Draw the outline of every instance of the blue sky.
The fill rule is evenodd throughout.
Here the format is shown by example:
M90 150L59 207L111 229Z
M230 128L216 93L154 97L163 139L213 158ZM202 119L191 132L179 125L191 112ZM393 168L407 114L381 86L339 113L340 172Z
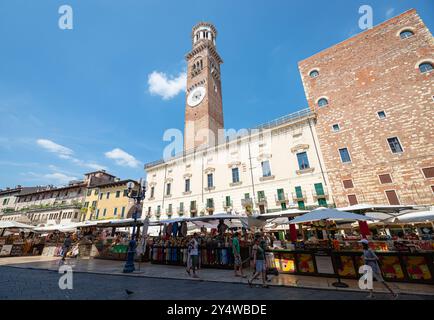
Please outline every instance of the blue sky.
M214 23L218 30L217 48L224 61L222 68L222 86L225 127L238 129L251 127L306 107L306 100L297 67L297 62L358 33L359 7L365 3L373 7L374 25L411 8L416 9L430 30L434 30L434 1L356 1L350 0L332 1L246 0L184 1L152 0L62 0L1 0L0 8L0 188L22 185L51 184L60 185L73 178L82 178L82 174L101 167L122 178L137 178L144 176L143 163L159 159L166 144L161 138L168 127L183 130L185 100L182 77L186 67L184 56L191 48L190 35L192 26L202 20ZM66 3L73 8L73 30L61 30L58 26L58 8ZM153 87L149 86L149 77L153 74Z

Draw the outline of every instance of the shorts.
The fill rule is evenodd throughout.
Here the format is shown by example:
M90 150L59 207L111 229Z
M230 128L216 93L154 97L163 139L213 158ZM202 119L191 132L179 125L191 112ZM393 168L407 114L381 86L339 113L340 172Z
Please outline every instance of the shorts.
M193 268L197 268L198 266L198 255L191 255L191 265Z
M241 266L242 263L241 258L240 256L235 256L234 259L234 265L237 266Z
M264 260L256 260L256 272L264 272L266 271L265 267L265 263Z

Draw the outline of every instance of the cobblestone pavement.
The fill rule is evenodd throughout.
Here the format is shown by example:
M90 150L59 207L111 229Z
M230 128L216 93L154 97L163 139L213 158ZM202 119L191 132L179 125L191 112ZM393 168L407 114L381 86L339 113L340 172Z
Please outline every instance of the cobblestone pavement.
M271 287L267 289L257 287L251 288L243 284L167 279L146 278L130 276L81 273L73 273L73 290L61 290L58 285L60 274L54 271L25 269L1 266L0 271L0 299L60 299L64 300L73 299L114 299L118 300L133 299L161 299L165 300L178 299L203 299L210 300L214 299L249 300L262 299L260 300L279 299L289 300L300 299L307 300L318 299L322 300L327 299L352 300L365 299L366 293L279 287ZM434 299L428 296L407 295L402 294L399 299ZM391 299L387 294L377 294L376 299ZM129 296L126 293L126 289L135 292Z

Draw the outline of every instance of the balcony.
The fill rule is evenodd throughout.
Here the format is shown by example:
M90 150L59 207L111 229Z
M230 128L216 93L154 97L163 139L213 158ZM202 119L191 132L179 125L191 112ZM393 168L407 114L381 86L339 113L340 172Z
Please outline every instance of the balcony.
M178 207L177 210L177 212L179 216L183 216L184 214L184 208Z
M313 173L315 169L313 168L309 168L311 167L307 168L296 170L296 174L299 175L311 173Z
M273 175L265 175L267 176L263 176L258 179L262 182L264 181L267 181L275 179L275 176Z
M173 210L171 209L166 209L166 213L169 217L170 216L173 214Z
M241 199L241 204L243 208L250 207L250 209L253 205L253 201L252 198L243 198L245 199Z
M287 193L283 193L281 194L275 195L275 199L276 205L280 205L282 203L288 203L289 201L288 195Z
M304 191L300 192L294 192L292 193L292 197L295 202L300 201L305 201L307 199L306 192Z
M257 205L266 205L267 203L267 197L265 196L260 196L262 197L258 197L257 202L256 200Z
M231 200L229 201L224 201L223 200L222 205L225 210L233 208L233 201Z
M318 191L314 190L311 192L313 193L313 197L315 200L320 199L329 199L329 195L327 191L325 190L317 192Z

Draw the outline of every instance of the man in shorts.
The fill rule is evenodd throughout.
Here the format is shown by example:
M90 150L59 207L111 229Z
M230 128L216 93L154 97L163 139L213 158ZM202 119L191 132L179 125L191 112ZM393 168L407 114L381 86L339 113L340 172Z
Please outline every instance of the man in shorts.
M242 260L241 256L240 251L239 235L238 232L234 232L232 242L232 247L234 258L234 269L235 277L239 277L246 278L246 277L243 273Z
M188 246L188 253L191 264L187 266L187 272L190 276L190 270L194 271L193 272L193 278L199 278L196 272L196 271L198 267L199 257L199 248L198 237L197 233L194 233L194 235L190 242Z
M255 271L251 279L248 280L249 285L252 286L252 283L254 279L261 275L262 277L262 287L264 288L268 288L268 285L266 283L266 275L265 254L265 250L261 247L260 243L262 238L258 235L255 239L255 243L252 249L253 261L255 267Z

